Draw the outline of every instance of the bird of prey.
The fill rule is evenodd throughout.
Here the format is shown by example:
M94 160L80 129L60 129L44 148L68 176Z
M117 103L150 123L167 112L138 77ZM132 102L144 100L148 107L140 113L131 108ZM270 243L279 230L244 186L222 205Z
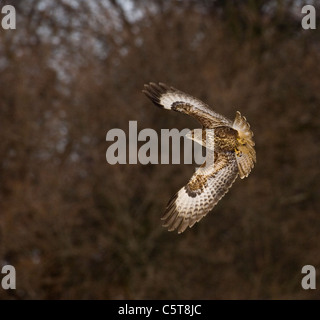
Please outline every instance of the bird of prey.
M199 121L203 128L202 131L208 139L205 139L202 133L200 137L196 130L191 130L187 137L205 146L207 151L212 150L213 161L210 165L206 165L205 161L197 170L186 185L179 190L169 201L165 211L161 219L164 221L163 226L168 228L169 231L177 230L180 233L184 232L187 227L192 227L195 223L200 221L218 202L227 192L239 174L241 179L247 177L251 171L256 161L256 153L254 147L253 135L249 124L244 116L237 112L233 122L210 109L208 105L190 95L178 90L163 83L156 84L152 82L144 86L143 93L156 105L167 110L171 110L192 116Z

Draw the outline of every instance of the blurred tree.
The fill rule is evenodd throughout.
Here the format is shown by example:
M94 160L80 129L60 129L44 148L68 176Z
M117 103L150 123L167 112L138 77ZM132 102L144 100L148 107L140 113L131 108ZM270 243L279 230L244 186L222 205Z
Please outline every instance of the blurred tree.
M0 290L0 298L32 299L197 298L317 298L313 293L301 290L299 277L302 264L319 265L319 197L318 142L319 134L319 31L304 32L293 1L125 1L115 0L93 1L6 1L17 9L17 30L0 30L0 241L0 264L14 264L17 272L17 291ZM207 223L200 224L182 236L168 233L160 227L160 217L169 197L185 183L193 170L193 166L119 165L111 166L106 162L105 153L108 146L105 137L108 130L116 127L128 131L128 120L138 120L138 128L192 128L198 125L191 119L154 108L141 93L144 82L162 81L200 97L221 113L232 118L238 109L247 116L256 135L258 163L249 179L235 187L207 218Z

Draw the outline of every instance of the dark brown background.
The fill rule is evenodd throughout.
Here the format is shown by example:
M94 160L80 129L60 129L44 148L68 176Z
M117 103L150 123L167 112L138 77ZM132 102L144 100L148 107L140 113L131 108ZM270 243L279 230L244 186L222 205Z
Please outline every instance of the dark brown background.
M17 290L0 290L0 298L9 299L281 299L319 298L319 289L306 291L301 288L301 267L312 263L320 273L319 165L320 157L320 63L319 30L303 30L301 26L301 7L294 7L294 1L135 1L132 12L122 7L119 1L76 1L77 5L60 0L43 6L41 0L6 1L16 6L17 14L17 30L0 30L0 263L15 265L17 273ZM194 165L109 165L104 156L110 143L105 141L107 131L113 128L128 130L128 120L138 120L138 130L151 127L159 132L161 128L194 128L199 126L194 120L179 114L166 112L156 108L141 93L144 83L162 81L203 99L218 112L232 119L238 109L247 117L255 134L258 163L247 180L238 179L228 194L204 220L181 235L167 232L161 225L160 217L168 200L190 177L194 170ZM140 16L138 20L132 20L133 13Z

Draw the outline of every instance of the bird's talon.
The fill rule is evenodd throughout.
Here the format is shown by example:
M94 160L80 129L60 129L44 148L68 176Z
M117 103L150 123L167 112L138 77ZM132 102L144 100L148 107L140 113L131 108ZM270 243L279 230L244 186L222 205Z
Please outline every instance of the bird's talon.
M242 156L242 152L240 150L236 149L235 148L235 152L238 157L241 157Z

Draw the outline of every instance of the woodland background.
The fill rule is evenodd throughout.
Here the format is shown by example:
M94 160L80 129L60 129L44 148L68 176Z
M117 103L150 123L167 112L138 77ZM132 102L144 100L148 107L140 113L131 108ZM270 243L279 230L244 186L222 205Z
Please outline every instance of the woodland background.
M320 273L320 170L320 44L319 30L303 30L301 26L301 6L313 1L208 1L121 0L65 1L1 1L15 6L17 15L17 30L0 30L0 265L13 264L17 273L17 290L0 290L0 299L319 299L319 289L306 291L301 288L301 268L307 264L314 265ZM232 119L238 109L247 117L255 134L257 163L249 178L242 181L238 179L230 191L206 218L183 234L170 233L161 227L160 219L168 199L187 182L194 170L194 165L109 165L104 156L110 143L105 141L107 131L113 128L128 130L129 119L138 121L138 130L152 128L160 132L161 128L197 128L199 123L185 116L157 109L141 92L144 84L151 81L167 83L204 100L218 112Z

